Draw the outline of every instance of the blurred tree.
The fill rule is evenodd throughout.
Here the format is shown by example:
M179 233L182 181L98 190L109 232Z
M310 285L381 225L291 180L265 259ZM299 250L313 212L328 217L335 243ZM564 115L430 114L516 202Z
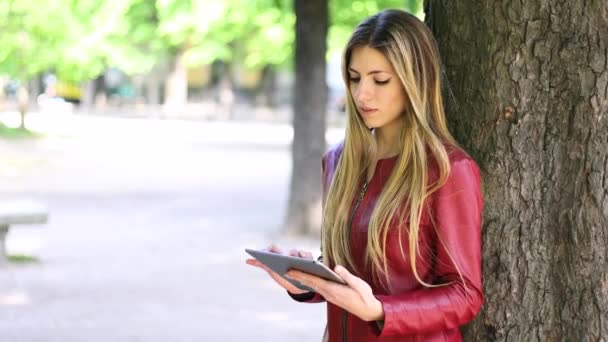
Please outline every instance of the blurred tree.
M27 86L27 81L51 66L56 57L55 42L55 37L61 35L61 27L47 27L44 15L49 13L53 14L52 9L45 12L36 3L17 1L2 1L0 5L0 47L0 74L4 74L20 81L17 92L18 108L21 115L21 127L25 128L25 116L28 109L29 97Z
M325 117L327 97L326 70L327 35L328 25L328 0L295 0L294 7L296 18L295 30L296 38L295 69L296 67L293 108L293 132L292 155L293 161L289 201L286 222L286 228L289 233L314 233L318 234L320 226L321 209L321 196L320 158L325 149Z
M57 61L55 69L61 79L77 82L87 81L83 98L83 106L88 107L92 102L94 97L99 93L105 96L105 83L104 74L108 67L114 67L128 74L148 72L157 60L158 51L150 48L150 44L141 40L141 31L150 30L150 25L143 19L136 28L131 25L132 15L132 8L136 8L142 1L138 0L124 0L119 3L91 0L71 1L63 0L67 10L63 24L69 32L60 51L63 55L61 61Z
M232 78L232 63L240 62L249 68L261 68L267 65L282 65L290 58L292 49L287 48L292 40L291 32L294 15L288 11L287 1L257 0L198 1L158 0L156 4L159 18L158 33L165 42L172 56L170 74L166 88L166 101L178 106L186 102L187 96L187 81L185 77L186 67L207 64L217 60L223 61L225 65L222 83L229 87L223 91L230 91L234 82Z
M147 93L158 102L161 79L166 77L166 97L168 102L179 103L185 101L187 88L185 67L209 64L218 59L226 65L223 84L232 84L233 64L250 69L264 70L264 98L273 99L276 70L293 66L295 14L293 10L293 0L228 0L219 2L208 0L127 0L116 3L110 1L84 0L17 1L11 0L0 3L3 50L0 54L0 70L16 78L31 79L45 71L56 72L60 80L78 84L86 80L97 80L88 82L83 101L89 104L103 83L103 71L113 66L129 74L149 74ZM335 0L330 2L333 19L331 26L329 48L337 51L341 49L349 31L359 20L380 8L403 5L396 0L368 1L357 1ZM407 4L419 2L407 0Z
M485 305L478 317L465 330L464 340L470 341L608 341L608 104L608 1L576 1L564 2L542 0L489 2L476 0L448 1L431 1L426 2L428 24L436 36L445 65L447 81L454 86L446 107L450 126L457 139L477 160L482 170L485 200L483 245Z
M424 19L423 4L423 0L405 0L405 9L409 11L410 13L414 14L419 17L419 18Z
M108 1L86 0L18 1L13 0L0 2L0 43L3 48L0 52L0 72L21 80L22 85L42 72L51 71L55 72L60 80L76 83L97 77L109 64L130 73L146 71L155 60L133 43L129 36L129 26L125 16L132 0L127 0L116 3Z
M340 54L348 38L358 23L365 18L377 13L382 9L393 8L403 9L422 17L422 0L329 0L330 10L330 25L328 39L329 55Z
M0 2L0 47L0 72L24 81L44 70L51 65L56 57L56 50L57 38L62 32L62 27L46 25L45 15L60 15L55 7L43 10L35 3L12 0Z
M54 0L62 6L59 6L62 17L54 17L51 22L55 25L61 25L63 32L55 37L61 44L57 46L55 54L59 57L54 62L54 68L60 78L75 82L94 78L109 66L115 67L128 73L142 72L149 69L154 60L138 46L133 44L130 34L130 28L126 15L133 0L127 0L118 2L89 0L72 1L68 0Z
M156 0L132 0L131 5L126 13L126 20L129 26L128 32L128 38L134 46L151 58L151 62L146 64L146 70L140 73L143 77L143 89L137 90L141 96L144 92L148 103L153 104L160 104L162 97L160 93L168 71L168 62L172 57L171 45L163 35L158 31L160 22L159 11Z

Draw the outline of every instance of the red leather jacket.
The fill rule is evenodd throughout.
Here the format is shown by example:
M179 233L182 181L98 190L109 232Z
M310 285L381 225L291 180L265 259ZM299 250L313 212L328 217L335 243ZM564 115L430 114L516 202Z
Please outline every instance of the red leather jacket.
M397 241L398 237L394 230L389 233L386 253L388 261L391 289L387 290L376 281L363 263L367 241L367 229L373 208L395 164L396 157L379 160L375 172L355 213L350 234L351 252L358 270L365 270L359 276L370 284L376 297L382 304L385 315L382 329L374 322L367 322L328 302L327 307L328 341L423 341L427 342L442 341L462 341L459 326L470 321L480 309L483 302L481 267L481 217L483 205L482 201L480 173L476 164L466 153L455 147L448 147L451 170L447 182L426 201L425 206L432 213L435 224L434 230L427 210L423 210L419 234L419 255L416 260L418 275L427 283L441 284L454 281L451 285L432 288L423 287L414 277L409 260L403 260ZM327 152L323 158L323 185L325 192L330 183L342 151L342 143ZM320 302L324 300L319 294L311 293L292 297L302 302ZM438 167L429 162L429 181L438 179ZM405 255L409 256L408 237L406 233L401 236ZM451 258L442 244L449 247Z

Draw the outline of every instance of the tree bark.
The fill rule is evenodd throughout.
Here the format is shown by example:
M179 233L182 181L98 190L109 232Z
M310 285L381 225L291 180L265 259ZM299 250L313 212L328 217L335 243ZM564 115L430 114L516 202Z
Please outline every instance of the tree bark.
M465 341L608 341L608 2L575 0L485 1L464 0L458 1L427 0L425 4L426 19L438 41L451 91L446 92L448 121L457 139L479 163L483 173L485 202L483 238L485 305L478 317L463 330Z
M296 69L293 108L293 125L294 135L292 147L292 154L293 160L289 202L286 223L286 231L290 233L318 234L320 229L321 213L321 181L320 164L322 155L325 149L325 122L327 97L326 70L326 61L325 57L327 48L326 38L328 29L328 0L296 0L294 4L296 17L296 48L295 63Z

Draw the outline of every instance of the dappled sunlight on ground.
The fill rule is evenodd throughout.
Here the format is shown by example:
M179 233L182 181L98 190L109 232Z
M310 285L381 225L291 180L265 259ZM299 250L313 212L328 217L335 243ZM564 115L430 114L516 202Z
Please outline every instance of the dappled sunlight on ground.
M26 293L22 291L13 291L6 293L0 293L0 307L5 306L23 306L31 304L30 299Z
M29 128L45 133L41 138L0 140L0 153L8 163L0 167L0 198L32 197L49 205L49 223L37 226L13 226L7 238L7 248L10 254L26 254L38 259L38 263L13 265L7 270L0 270L0 329L10 341L164 341L219 340L302 341L319 340L324 326L325 306L297 304L261 270L245 264L248 255L244 248L263 248L272 243L287 249L300 248L319 254L318 238L281 237L279 233L285 210L291 166L290 150L291 128L283 124L244 122L213 122L111 118L78 114L45 116L32 112L28 120ZM10 122L10 115L1 113L0 122ZM333 141L341 134L335 129Z

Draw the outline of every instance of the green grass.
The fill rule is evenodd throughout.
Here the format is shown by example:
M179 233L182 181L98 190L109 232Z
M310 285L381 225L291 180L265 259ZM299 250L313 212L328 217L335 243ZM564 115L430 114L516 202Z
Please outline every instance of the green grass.
M36 264L40 263L40 261L37 257L33 256L18 254L14 254L16 255L8 255L7 257L10 262L20 264Z
M0 124L0 138L14 139L33 138L38 138L43 136L42 134L33 132L26 129L16 128L12 128L8 127L1 123Z

